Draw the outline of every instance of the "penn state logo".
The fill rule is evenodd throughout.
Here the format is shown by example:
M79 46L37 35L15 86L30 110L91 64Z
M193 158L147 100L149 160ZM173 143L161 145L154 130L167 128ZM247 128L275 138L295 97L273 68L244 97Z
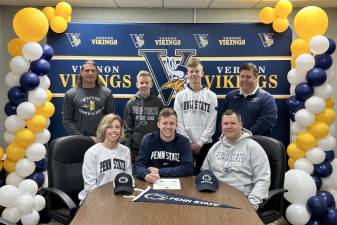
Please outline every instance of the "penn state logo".
M81 44L80 33L66 33L67 36L70 43L72 47L77 47Z
M174 57L167 55L167 49L138 49L138 55L143 56L147 65L149 71L151 75L156 88L161 96L164 105L168 106L170 103L174 94L182 90L186 87L187 83L186 74L187 70L186 65L188 61L191 57L196 55L196 49L176 49Z
M145 40L143 39L144 35L145 34L130 34L130 36L136 48L140 48L145 44Z
M209 174L205 174L202 176L202 180L207 181L211 181L212 178L211 177Z
M168 196L163 194L155 193L148 193L150 194L146 194L143 196L147 199L151 200L164 201L168 199Z
M193 34L197 44L199 48L204 48L208 45L208 41L207 38L208 34Z
M261 40L264 47L265 48L271 47L274 43L274 41L272 37L273 33L258 33L259 36Z
M120 177L118 181L120 182L118 183L123 183L123 184L128 182L128 178L124 176Z

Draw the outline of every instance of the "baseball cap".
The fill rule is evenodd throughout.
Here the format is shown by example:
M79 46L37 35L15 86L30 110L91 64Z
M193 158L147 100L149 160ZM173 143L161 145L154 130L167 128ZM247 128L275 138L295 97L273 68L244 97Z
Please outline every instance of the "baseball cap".
M218 185L218 181L213 172L209 170L202 170L196 177L195 182L197 191L205 191L214 192L218 189L219 183Z
M129 174L124 172L122 172L116 175L113 183L114 189L114 193L117 194L132 194L134 191L134 180L132 176L132 175Z

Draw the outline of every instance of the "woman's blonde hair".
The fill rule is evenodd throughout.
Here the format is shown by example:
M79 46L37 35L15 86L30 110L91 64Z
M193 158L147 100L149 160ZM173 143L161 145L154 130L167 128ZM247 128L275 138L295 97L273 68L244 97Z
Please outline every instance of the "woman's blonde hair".
M121 127L121 131L120 136L118 142L122 141L124 137L123 123L122 119L118 115L111 113L112 114L108 114L103 117L99 124L96 132L96 136L99 142L104 142L105 138L105 132L108 127L111 126L111 125L114 120L118 120L120 123Z

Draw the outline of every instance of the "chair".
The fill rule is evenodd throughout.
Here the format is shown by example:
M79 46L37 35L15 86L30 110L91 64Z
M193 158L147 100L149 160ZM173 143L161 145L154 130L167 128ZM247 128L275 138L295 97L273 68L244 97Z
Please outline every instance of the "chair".
M52 141L48 148L48 177L49 187L45 189L45 195L47 195L48 215L56 221L63 224L69 224L74 216L77 210L79 202L78 198L78 194L84 187L82 175L82 166L85 152L94 144L93 140L89 137L78 135L71 136L61 137Z
M268 195L268 198L264 200L257 211L257 212L261 219L265 224L273 222L279 219L284 214L283 207L283 194L288 191L284 189L283 190L284 178L286 170L286 152L285 147L283 143L273 138L264 136L255 135L251 137L251 138L260 144L265 151L268 157L270 165L271 173L271 182Z

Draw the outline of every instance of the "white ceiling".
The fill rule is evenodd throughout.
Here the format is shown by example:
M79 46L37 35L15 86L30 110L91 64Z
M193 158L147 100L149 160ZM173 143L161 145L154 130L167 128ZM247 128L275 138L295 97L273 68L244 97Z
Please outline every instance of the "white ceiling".
M279 0L65 0L69 3L74 7L100 7L123 8L127 8L129 7L136 8L140 7L145 8L262 8L268 6L274 7L275 3ZM23 6L50 6L55 5L61 0L0 0L0 5ZM301 8L306 6L313 5L323 7L337 7L337 0L290 0L294 7L299 7Z

